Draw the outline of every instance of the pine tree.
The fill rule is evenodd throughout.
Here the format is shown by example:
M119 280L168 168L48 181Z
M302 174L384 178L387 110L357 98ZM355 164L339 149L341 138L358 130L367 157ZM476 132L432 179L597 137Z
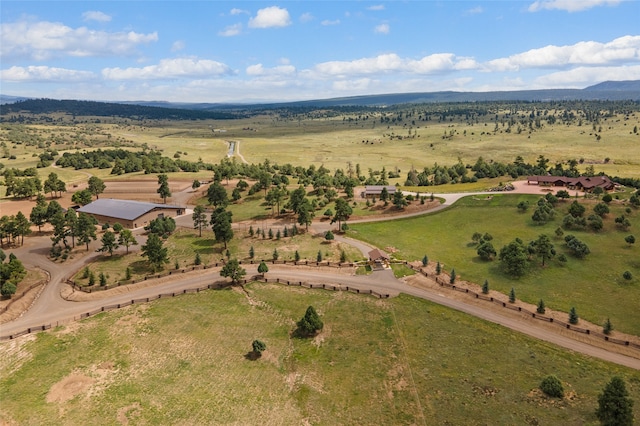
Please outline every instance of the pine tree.
M200 265L202 263L200 255L197 251L195 257L194 261L194 265Z
M250 225L249 230L248 232L250 237L253 237L254 235L254 230L252 225Z
M99 276L100 287L101 286L106 286L107 284L107 280L106 276L102 271Z
M574 306L570 309L569 316L569 323L574 325L577 324L578 324L579 318L579 317Z
M322 262L322 258L323 259L321 250L319 250L317 254L317 262Z
M515 288L514 290L513 286L509 294L509 302L511 303L515 303L516 299Z
M611 380L606 386L598 398L598 407L596 411L596 417L600 420L601 424L609 426L632 426L634 421L633 410L633 402L630 398L623 379L619 377L615 376Z
M489 283L486 279L482 287L482 293L484 294L488 294L489 292Z
M299 253L297 249L294 254L294 259L296 262L300 261L301 258Z
M610 318L607 318L603 326L603 333L606 335L612 334L611 333L613 329L613 326L610 320Z
M273 260L278 260L279 254L276 247L275 249L274 247L274 250L272 256Z
M423 260L422 258L422 263L423 267L426 267L428 264L428 259L427 255L424 255Z
M546 309L544 301L541 298L540 301L538 303L536 312L540 314L544 314L546 311Z
M436 267L436 274L439 275L440 275L440 274L442 270L440 262L438 260Z
M454 284L456 279L456 274L455 269L452 269L450 275L450 284Z
M249 257L250 259L254 259L255 255L255 251L253 245L252 245L249 250Z
M297 322L298 330L299 333L305 336L312 335L323 328L323 323L315 310L313 306L309 306L306 311L305 314L301 320Z

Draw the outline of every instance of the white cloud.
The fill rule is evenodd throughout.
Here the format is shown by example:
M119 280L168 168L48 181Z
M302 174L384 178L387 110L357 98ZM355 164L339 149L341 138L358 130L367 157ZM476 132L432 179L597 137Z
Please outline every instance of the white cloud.
M312 21L314 18L314 17L311 13L307 12L301 15L299 19L300 21L300 22L304 23Z
M338 19L334 20L323 20L321 23L321 25L326 26L330 26L339 25L341 21Z
M87 11L82 14L83 20L87 21L110 22L112 18L111 16L104 13L100 11Z
M504 58L498 58L487 63L488 70L495 71L517 71L521 69L534 68L556 67L570 65L601 65L629 61L636 62L640 61L640 36L624 36L607 43L603 43L592 41L586 41L566 46L557 46L551 45L541 48L531 50Z
M245 10L236 8L232 8L234 9L231 9L230 14L233 15L249 14L249 12Z
M538 77L534 80L534 84L539 87L548 88L556 88L560 87L567 88L581 88L604 81L611 80L640 80L640 65L632 66L606 67L578 67L570 70L553 73Z
M286 64L281 65L271 68L264 68L262 63L248 66L246 70L246 74L250 76L260 77L265 76L277 77L290 76L296 73L296 69L294 66Z
M218 35L222 36L227 37L235 36L241 34L242 30L242 23L238 23L233 25L228 26L223 30L218 32Z
M58 23L44 21L38 22L20 21L22 22L8 23L0 25L0 38L2 42L0 49L0 57L5 58L25 57L35 60L43 60L55 57L67 56L78 57L133 55L138 45L158 41L157 33L142 34L131 31L110 33L110 32L92 30L85 27L74 28Z
M8 69L0 70L0 78L5 82L70 82L87 81L96 77L94 73L87 71L82 71L44 66L35 66L21 67L15 66Z
M531 12L537 12L543 10L564 10L570 12L577 12L600 6L614 6L619 4L622 0L538 0L531 4L528 9Z
M185 42L181 40L180 40L173 42L171 49L172 52L176 52L184 49L185 47Z
M276 6L273 6L258 10L257 15L249 20L249 27L254 28L265 28L284 27L291 24L289 13L287 10Z
M388 24L384 23L379 25L378 25L374 28L374 32L378 34L389 34L390 30L390 26Z
M476 69L480 66L472 59L463 57L459 58L450 53L435 54L424 57L418 60L402 58L395 53L391 53L369 58L364 58L351 61L331 61L318 64L314 67L313 71L322 76L340 76L344 77L358 75L382 74L395 73L428 74L450 71Z
M142 80L189 78L199 77L204 78L212 78L232 74L232 70L226 65L217 61L209 60L182 58L176 59L167 59L161 60L159 64L138 68L106 68L102 70L103 77L108 80Z
M375 11L380 11L385 10L385 6L383 5L374 5L366 8L368 9L366 10Z

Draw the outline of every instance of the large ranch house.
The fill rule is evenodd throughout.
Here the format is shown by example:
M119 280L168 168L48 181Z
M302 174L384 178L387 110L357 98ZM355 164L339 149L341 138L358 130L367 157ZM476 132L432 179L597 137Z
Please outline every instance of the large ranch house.
M145 226L153 219L167 217L174 217L184 214L185 208L178 206L118 199L98 199L80 208L76 211L91 215L101 224L107 223L112 226L116 222L127 228L132 229Z
M536 185L554 187L565 187L569 189L587 192L592 192L595 188L599 187L606 191L614 190L616 184L610 180L608 176L596 176L588 177L584 176L575 178L560 176L529 176L526 182L530 185Z

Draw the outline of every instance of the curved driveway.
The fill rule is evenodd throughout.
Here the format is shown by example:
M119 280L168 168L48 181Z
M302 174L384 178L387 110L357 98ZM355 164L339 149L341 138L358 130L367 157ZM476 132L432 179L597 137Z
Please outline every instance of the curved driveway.
M124 287L88 296L83 293L83 301L76 302L65 300L61 294L66 276L71 271L76 271L97 256L97 241L90 245L90 253L80 259L62 264L51 262L47 256L50 245L49 237L28 238L23 246L13 251L30 266L36 266L49 272L51 279L33 305L18 318L0 326L0 335L4 336L16 333L28 328L68 321L85 313L109 305L129 302L134 299L142 299L164 293L181 292L186 289L194 289L222 280L217 269L171 276L158 280L157 284L139 288L135 286ZM309 267L291 267L271 264L267 277L317 284L328 284L359 289L394 296L402 293L428 300L504 326L527 335L591 356L632 368L640 370L640 359L612 352L550 331L509 312L496 312L460 300L452 299L433 291L410 286L395 278L390 270L377 271L370 275L349 275L339 271ZM435 209L411 215L430 213L446 208L464 196L496 193L490 192L462 194L437 194L446 201ZM336 239L355 246L365 255L372 247L359 241L342 237ZM321 232L330 225L316 222L313 226L314 232ZM246 265L248 277L257 273L257 265ZM390 218L375 218L357 221L386 220ZM403 218L408 216L397 216L391 219Z

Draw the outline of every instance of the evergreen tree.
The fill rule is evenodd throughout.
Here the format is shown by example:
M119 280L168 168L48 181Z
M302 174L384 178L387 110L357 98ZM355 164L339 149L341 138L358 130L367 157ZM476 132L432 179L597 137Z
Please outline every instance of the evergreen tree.
M516 299L515 289L512 287L510 292L509 295L509 302L511 303L515 303Z
M265 262L261 262L258 267L257 271L264 277L265 273L266 273L270 270L269 269Z
M294 259L296 262L300 261L301 258L299 253L297 249L294 254Z
M165 174L161 174L159 175L158 176L158 182L159 188L158 186L157 192L163 200L163 201L166 205L166 199L172 195L169 187L168 180L168 176Z
M322 262L323 258L321 250L319 250L317 254L317 262Z
M569 312L569 323L574 325L578 324L579 320L579 316L578 315L575 307L572 307Z
M452 269L450 275L450 284L454 284L456 279L456 274L455 269Z
M200 265L202 262L200 255L198 252L196 252L194 261L194 265Z
M254 259L255 255L255 251L253 245L252 245L249 250L249 257L250 259Z
M602 424L608 426L632 426L634 421L633 408L633 400L630 399L624 380L622 378L615 376L611 380L606 386L598 398L598 407L595 414Z
M208 221L204 206L200 205L194 206L192 217L194 228L199 230L199 235L201 238L202 232L203 227L206 229L208 225Z
M546 310L545 304L543 300L541 298L537 306L536 312L540 314L545 314Z
M298 331L301 335L306 336L312 335L323 328L323 323L320 318L313 306L309 306L306 311L302 319L297 322Z
M260 357L263 351L266 350L266 344L263 342L259 340L254 340L252 343L252 351L255 355L256 357Z
M272 254L272 259L274 260L278 260L279 256L279 254L276 247L275 249L274 247L274 250Z
M613 326L610 320L610 318L607 318L603 326L603 333L606 335L612 334L611 333L613 329Z
M422 266L425 267L428 265L428 258L426 254L425 254L422 260Z
M169 263L168 255L168 251L166 247L163 247L163 241L157 234L153 233L148 236L146 244L142 246L142 256L147 258L154 272L159 269L162 269L163 264Z
M489 292L489 283L486 279L482 287L482 293L484 294L488 294Z
M436 267L436 274L439 275L441 274L442 270L442 268L440 263L438 260Z

